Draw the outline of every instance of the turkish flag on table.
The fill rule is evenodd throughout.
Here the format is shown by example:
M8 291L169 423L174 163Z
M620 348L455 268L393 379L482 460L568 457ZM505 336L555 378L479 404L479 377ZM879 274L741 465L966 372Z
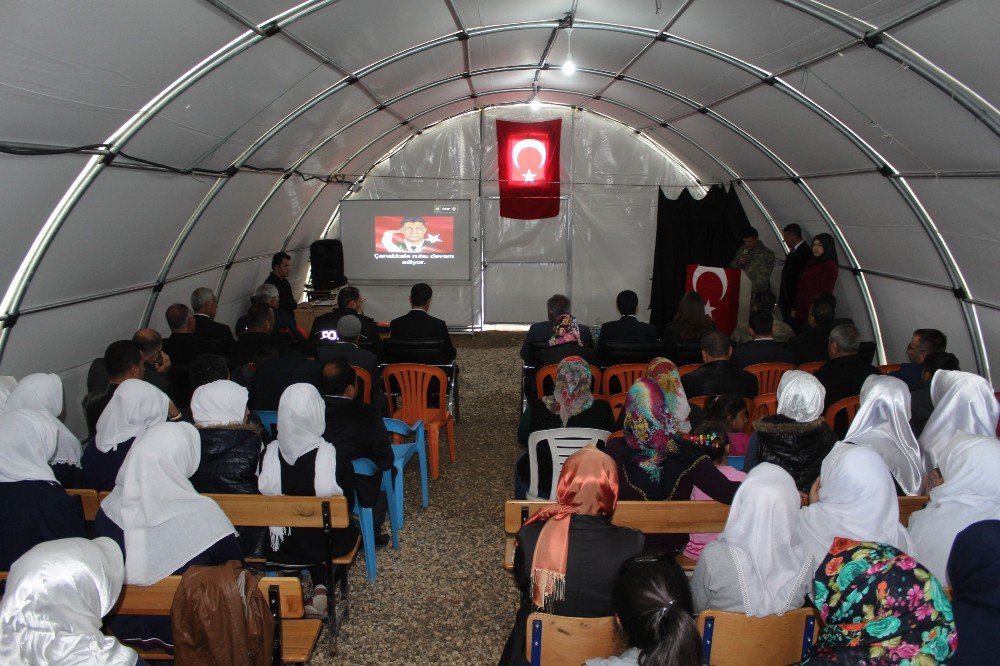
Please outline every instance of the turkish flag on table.
M560 149L561 119L540 122L519 122L496 120L498 143L498 155L500 202L500 216L509 218L533 220L558 216L560 207Z
M730 335L741 320L741 307L748 301L749 283L742 284L744 277L741 270L692 264L688 263L685 292L693 291L698 293L706 302L706 312L713 320L717 329Z

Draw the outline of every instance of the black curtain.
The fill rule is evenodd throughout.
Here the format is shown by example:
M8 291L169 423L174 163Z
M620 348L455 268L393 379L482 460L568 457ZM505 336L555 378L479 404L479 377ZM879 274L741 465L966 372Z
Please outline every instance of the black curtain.
M696 200L686 188L675 201L668 199L661 189L659 193L650 310L650 321L662 332L664 325L675 317L679 301L684 292L687 264L698 264L717 267L727 267L735 255L750 224L740 202L734 185L727 194L723 186L712 186L704 198Z

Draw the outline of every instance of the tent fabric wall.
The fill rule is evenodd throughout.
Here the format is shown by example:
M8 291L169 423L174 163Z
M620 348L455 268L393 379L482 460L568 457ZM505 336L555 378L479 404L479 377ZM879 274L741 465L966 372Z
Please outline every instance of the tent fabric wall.
M107 343L149 320L161 323L162 310L190 284L220 285L225 312L233 314L268 268L265 256L282 247L296 251L295 280L301 286L306 274L304 247L322 233L336 235L335 202L377 163L404 143L415 151L433 124L467 113L532 99L596 112L634 129L637 149L590 144L595 115L548 106L548 113L575 117L582 139L572 160L574 191L567 194L565 252L597 280L606 279L591 241L606 244L612 233L600 219L629 217L628 238L639 237L650 210L644 193L672 179L627 157L662 155L643 142L663 147L704 184L736 181L747 212L773 250L779 248L776 228L797 220L812 233L830 231L843 246L842 301L860 326L884 345L887 361L901 361L899 342L915 326L936 326L948 332L965 367L988 375L1000 358L991 328L1000 311L1000 284L988 277L998 238L993 213L1000 205L1000 69L995 46L1000 4L990 0L900 0L823 3L813 0L665 0L659 3L447 0L211 0L70 3L43 0L6 6L0 32L0 140L6 150L90 148L77 154L0 156L4 218L0 248L0 372L76 372ZM557 264L535 261L538 279L563 281L590 320L610 314L594 301L597 290ZM54 355L37 353L57 336L36 335L40 326L66 327L76 317L74 344ZM452 295L474 318L483 283ZM464 165L469 183L490 182L492 162ZM557 70L567 53L569 26L578 73L569 78ZM520 308L507 294L497 294L497 313L512 315ZM382 195L428 186L398 179ZM488 273L516 273L514 264L493 264ZM162 167L221 170L185 175ZM488 197L472 216L487 219ZM128 154L163 165L151 166L128 159Z

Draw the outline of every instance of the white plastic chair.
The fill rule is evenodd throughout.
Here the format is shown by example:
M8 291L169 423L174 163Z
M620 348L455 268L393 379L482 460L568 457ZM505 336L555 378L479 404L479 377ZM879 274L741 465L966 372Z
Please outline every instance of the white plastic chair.
M530 500L548 500L554 498L562 468L566 459L574 453L588 444L603 445L611 435L609 431L587 428L558 428L534 432L529 436L528 446L530 473L530 482L526 497ZM544 497L539 496L538 485L538 446L547 446L552 460L552 475L550 487L550 496Z

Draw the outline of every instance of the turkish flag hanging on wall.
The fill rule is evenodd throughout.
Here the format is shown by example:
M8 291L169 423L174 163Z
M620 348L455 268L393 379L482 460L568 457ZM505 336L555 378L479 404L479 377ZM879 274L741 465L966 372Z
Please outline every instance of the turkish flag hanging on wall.
M496 120L498 143L498 153L500 204L500 216L509 218L532 220L558 216L560 207L560 149L561 119L540 122L519 122Z

